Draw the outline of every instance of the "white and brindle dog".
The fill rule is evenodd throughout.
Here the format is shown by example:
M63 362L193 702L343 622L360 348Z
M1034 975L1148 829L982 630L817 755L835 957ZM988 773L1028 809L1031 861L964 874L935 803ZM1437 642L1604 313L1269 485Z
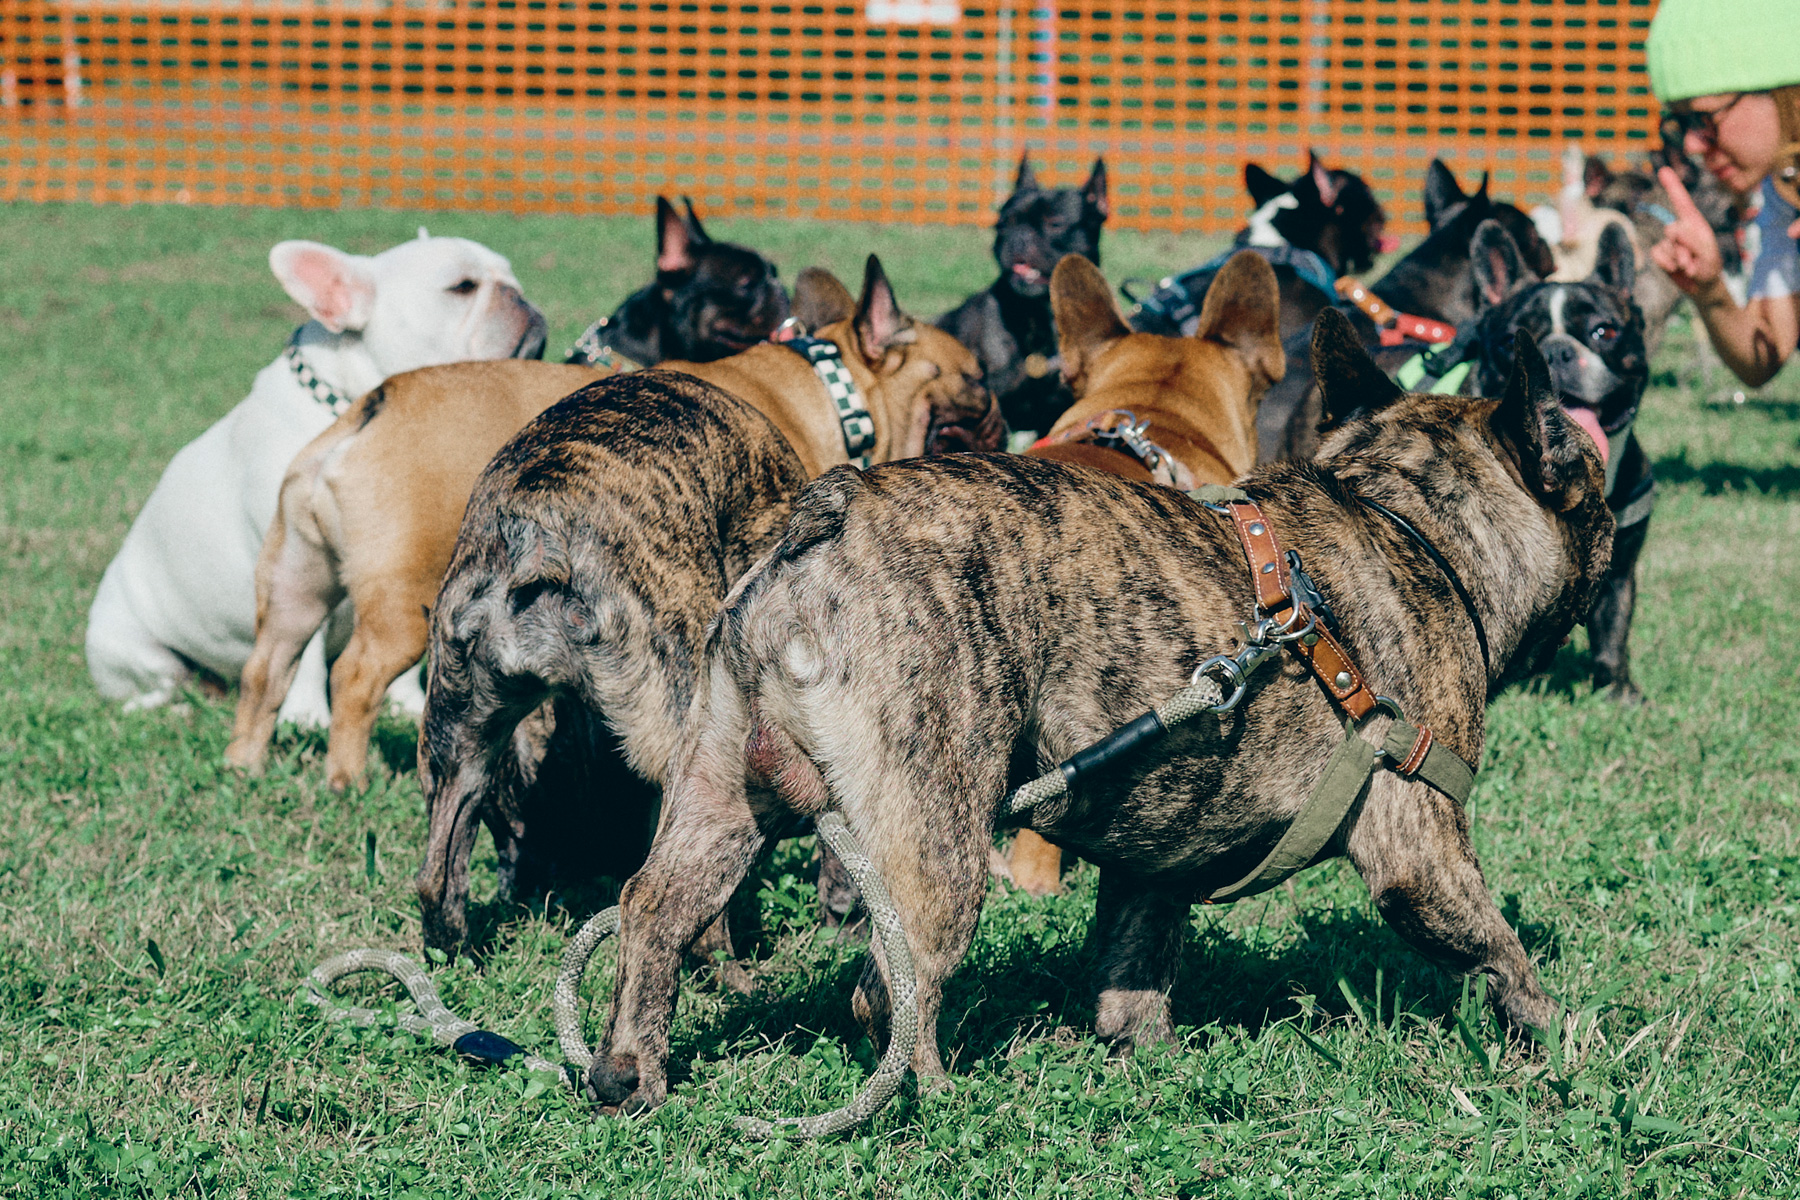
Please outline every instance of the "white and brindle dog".
M249 655L255 638L254 570L289 461L358 397L395 373L451 362L542 355L545 318L525 300L508 260L485 246L462 238L430 236L421 228L419 238L373 256L352 255L308 240L280 242L270 253L270 267L286 292L310 314L281 355L259 373L248 396L172 459L105 573L89 615L86 650L90 671L101 693L134 709L166 703L197 667L234 681ZM329 715L325 693L328 629L315 638L281 716L302 724L324 724ZM423 709L415 680L411 708ZM395 698L406 705L405 680Z

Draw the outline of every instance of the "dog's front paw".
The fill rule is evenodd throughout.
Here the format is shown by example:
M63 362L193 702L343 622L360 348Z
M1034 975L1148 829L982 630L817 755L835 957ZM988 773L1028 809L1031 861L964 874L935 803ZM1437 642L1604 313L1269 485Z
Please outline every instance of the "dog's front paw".
M1607 699L1620 706L1629 708L1641 706L1644 702L1644 695L1634 682L1628 678L1616 681L1604 689Z
M620 1108L639 1093L639 1072L635 1055L607 1055L601 1054L592 1059L583 1087L583 1093L590 1101L609 1107Z

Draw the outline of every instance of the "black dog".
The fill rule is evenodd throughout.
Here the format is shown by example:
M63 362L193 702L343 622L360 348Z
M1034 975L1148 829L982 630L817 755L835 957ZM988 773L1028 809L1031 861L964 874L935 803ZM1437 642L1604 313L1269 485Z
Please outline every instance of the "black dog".
M630 367L650 366L668 359L705 362L731 356L766 338L789 316L789 299L773 262L749 248L711 240L684 196L685 218L660 195L657 201L656 279L627 298L614 313L587 329L566 358L567 363Z
M1528 332L1541 349L1566 412L1601 446L1606 459L1606 498L1617 525L1612 561L1588 617L1594 685L1625 704L1641 701L1641 693L1630 677L1628 639L1635 600L1635 566L1646 538L1656 491L1650 464L1631 430L1650 375L1642 312L1633 299L1635 256L1630 235L1614 224L1602 232L1594 273L1582 282L1545 282L1527 265L1511 235L1496 221L1481 224L1472 245L1473 271L1483 309L1473 329L1478 352L1462 394L1486 395L1513 370L1513 345L1520 332Z
M1136 302L1129 321L1136 331L1172 336L1192 336L1207 289L1224 262L1239 249L1248 248L1264 254L1275 268L1281 296L1280 332L1284 339L1307 327L1323 308L1336 302L1335 281L1340 274L1367 272L1378 253L1395 248L1385 232L1387 216L1364 179L1349 171L1327 169L1313 153L1307 171L1293 181L1282 181L1254 163L1245 166L1245 184L1258 207L1236 238L1232 249L1199 267L1161 282L1157 289Z
M1050 274L1065 255L1077 253L1099 265L1101 228L1109 213L1104 160L1096 159L1089 178L1080 189L1047 189L1040 187L1027 157L1022 155L1013 193L1000 210L993 250L1001 272L993 284L937 319L936 325L954 335L975 354L984 371L986 386L995 396L1011 429L1045 431L1074 400L1056 362L1057 342L1048 293Z
M1513 205L1490 199L1486 174L1474 193L1464 193L1449 168L1435 158L1428 169L1424 191L1424 210L1432 232L1369 289L1396 312L1443 321L1466 331L1481 310L1470 262L1470 248L1476 231L1485 220L1497 220L1513 239L1523 263L1541 278L1555 271L1555 259L1527 214ZM1310 458L1318 446L1319 402L1309 351L1313 331L1309 326L1284 341L1288 374L1266 394L1258 413L1259 462ZM1409 343L1402 348L1381 347L1378 329L1360 310L1342 305L1372 355L1389 372L1427 348L1423 343Z

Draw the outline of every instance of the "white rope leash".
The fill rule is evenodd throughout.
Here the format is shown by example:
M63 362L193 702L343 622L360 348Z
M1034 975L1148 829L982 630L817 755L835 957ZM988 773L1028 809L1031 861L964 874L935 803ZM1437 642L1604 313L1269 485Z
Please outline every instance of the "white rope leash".
M594 1055L582 1036L579 988L591 956L601 942L619 931L620 913L617 905L595 914L579 930L566 948L552 994L553 1017L564 1065L525 1052L511 1042L455 1015L440 999L430 977L417 962L398 952L364 948L349 951L325 961L308 975L300 996L328 1019L366 1027L378 1023L382 1014L369 1008L339 1005L328 990L337 980L362 972L384 972L404 985L418 1012L399 1016L398 1026L480 1059L497 1062L521 1053L528 1069L556 1073L577 1094ZM820 837L839 856L860 889L885 958L891 1005L890 1039L877 1068L848 1105L818 1116L769 1120L739 1116L734 1124L750 1136L766 1139L781 1136L809 1139L827 1136L856 1126L885 1106L898 1089L909 1068L919 1032L915 970L900 919L880 877L838 813L826 813L814 822Z

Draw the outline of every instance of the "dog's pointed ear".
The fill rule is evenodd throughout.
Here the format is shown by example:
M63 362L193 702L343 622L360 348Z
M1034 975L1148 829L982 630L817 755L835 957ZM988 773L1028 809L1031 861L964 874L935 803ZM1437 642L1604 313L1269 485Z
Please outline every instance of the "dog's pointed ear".
M1021 155L1013 189L1015 194L1019 193L1037 191L1040 187L1029 159L1029 151L1023 151Z
M270 268L288 295L305 309L311 318L333 333L362 330L372 316L376 295L376 285L367 260L317 242L297 240L280 242L269 251Z
M870 254L866 262L863 290L854 315L854 325L860 352L871 365L880 362L889 348L915 339L912 319L901 309L877 256Z
M1309 150L1309 159L1308 172L1319 195L1321 203L1330 208L1336 204L1340 191L1339 185L1332 173L1322 162L1315 151Z
M1086 374L1094 359L1108 347L1132 332L1119 314L1101 270L1081 254L1068 254L1061 259L1052 273L1049 292L1063 374L1078 398L1085 390Z
M1536 274L1526 265L1516 242L1499 221L1489 218L1480 224L1471 243L1471 267L1477 290L1477 310L1484 311L1502 303L1519 288L1538 281Z
M1427 223L1434 230L1439 227L1449 209L1467 199L1451 169L1440 159L1434 158L1428 168L1424 189L1424 206Z
M695 211L693 203L688 196L683 195L682 200L685 212L684 221L692 244L697 246L710 244L712 240L705 230Z
M1194 336L1226 346L1236 353L1253 375L1261 378L1265 388L1284 378L1286 362L1279 331L1280 303L1279 285L1272 266L1264 256L1253 251L1239 251L1219 271L1208 288Z
M849 319L857 312L857 300L830 271L815 266L803 269L795 279L791 312L810 333L830 324Z
M666 198L658 195L656 208L657 236L656 270L660 273L683 273L693 270L695 263L693 251L694 239L686 222Z
M1246 187L1258 208L1289 190L1291 186L1255 163L1247 163L1244 169L1244 179Z
M1490 173L1485 169L1482 173L1477 189L1469 198L1479 201L1484 205L1490 203L1489 194Z
M1523 329L1515 333L1513 366L1504 393L1492 417L1492 428L1510 452L1528 488L1557 512L1567 511L1577 499L1575 486L1587 480L1592 469L1589 457L1599 461L1588 434L1567 417L1554 388L1547 365L1532 335Z
M1598 156L1590 155L1585 158L1582 169L1584 190L1590 199L1598 198L1615 176L1605 161Z
M1312 367L1321 395L1321 432L1385 407L1405 394L1367 353L1348 317L1336 308L1323 309L1315 322L1311 351Z
M1629 303L1636 277L1636 257L1631 238L1622 225L1613 221L1603 229L1598 244L1594 270L1587 281L1611 288L1622 301Z
M1096 157L1089 176L1082 188L1084 203L1089 210L1098 212L1101 220L1106 220L1110 214L1107 172L1103 157Z

